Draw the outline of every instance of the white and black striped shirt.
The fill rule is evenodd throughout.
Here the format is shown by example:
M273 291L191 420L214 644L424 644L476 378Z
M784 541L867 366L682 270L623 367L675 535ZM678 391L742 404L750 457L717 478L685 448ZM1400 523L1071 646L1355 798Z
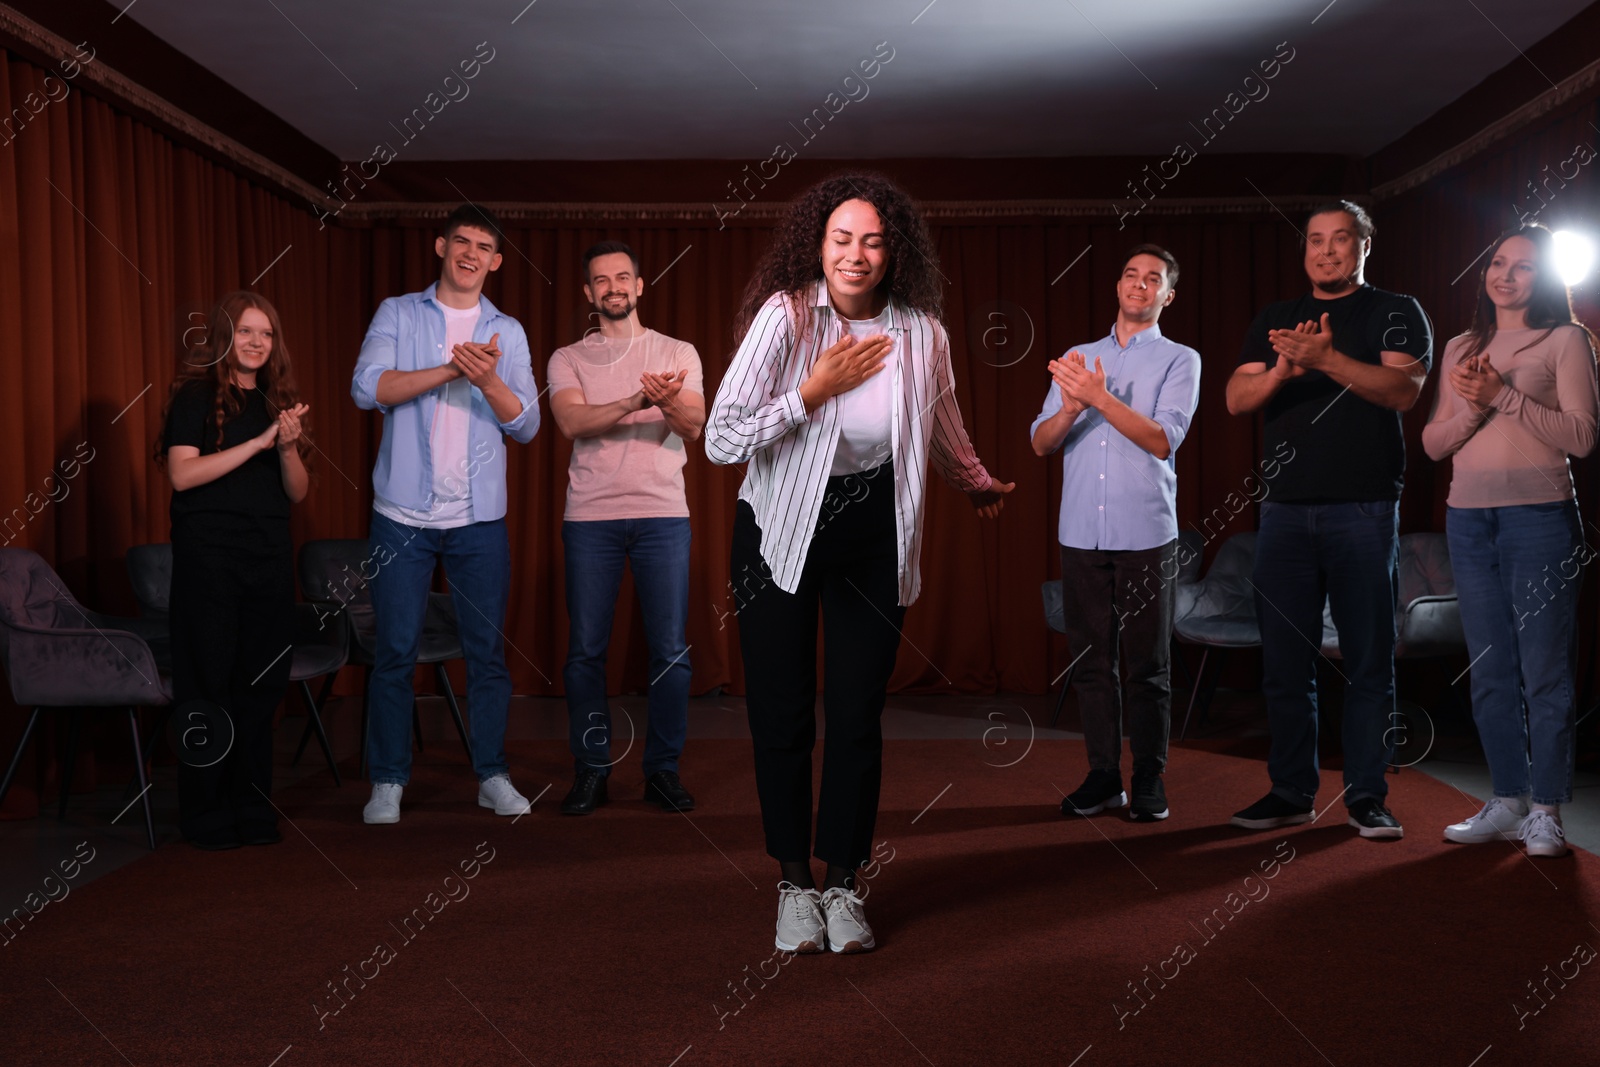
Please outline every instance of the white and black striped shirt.
M839 397L829 398L808 417L799 390L820 355L848 331L829 301L824 281L817 281L808 296L812 314L806 337L797 338L797 312L781 293L771 295L758 312L721 383L705 431L705 450L712 463L749 463L739 497L750 504L761 532L761 553L779 588L791 593L797 590L839 440ZM899 548L900 604L909 606L919 594L924 485L930 455L941 477L963 493L988 490L992 479L977 457L963 425L953 390L949 340L938 320L890 301L890 328L900 355L893 368L895 397L890 451L896 478L896 517Z

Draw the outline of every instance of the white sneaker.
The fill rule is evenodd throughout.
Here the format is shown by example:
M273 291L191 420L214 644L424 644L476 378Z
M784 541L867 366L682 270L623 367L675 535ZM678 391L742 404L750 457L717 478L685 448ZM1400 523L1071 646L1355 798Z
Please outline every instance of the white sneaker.
M1565 855L1568 850L1564 840L1564 833L1558 815L1546 810L1536 808L1522 821L1521 834L1528 856L1557 857Z
M778 885L780 897L775 942L776 948L783 951L802 953L819 953L827 947L827 927L821 910L821 898L815 889L801 889L786 880Z
M363 821L368 824L393 824L398 822L400 817L400 802L403 790L401 785L389 783L378 783L373 785L371 796L363 811Z
M836 953L852 953L870 951L875 947L875 940L871 929L865 919L862 899L844 888L836 887L822 894L821 903L827 918L827 935L829 947Z
M1498 839L1517 840L1527 814L1518 812L1502 798L1494 797L1475 815L1465 821L1447 826L1444 831L1444 839L1458 843L1480 843ZM1514 801L1517 806L1527 807L1525 802L1519 798Z
M493 808L496 815L507 816L528 814L531 809L529 801L514 788L507 774L499 774L481 782L478 797L478 806L486 808Z

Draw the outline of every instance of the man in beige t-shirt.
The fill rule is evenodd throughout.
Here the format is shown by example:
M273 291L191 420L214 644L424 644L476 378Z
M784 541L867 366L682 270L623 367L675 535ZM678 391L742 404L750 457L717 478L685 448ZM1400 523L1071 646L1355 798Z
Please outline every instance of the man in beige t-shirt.
M630 565L642 610L650 653L648 711L643 758L645 798L670 811L692 811L695 802L679 781L678 764L686 733L690 667L685 637L688 602L690 530L683 475L687 443L700 437L705 419L701 364L693 346L640 326L636 308L644 287L637 258L626 244L608 240L586 251L584 297L594 306L596 324L579 342L557 350L548 363L552 413L561 432L573 442L563 535L570 636L564 674L576 781L561 805L565 814L589 814L607 801L606 780L613 764L628 753L611 756L611 720L606 693L606 655L624 564Z

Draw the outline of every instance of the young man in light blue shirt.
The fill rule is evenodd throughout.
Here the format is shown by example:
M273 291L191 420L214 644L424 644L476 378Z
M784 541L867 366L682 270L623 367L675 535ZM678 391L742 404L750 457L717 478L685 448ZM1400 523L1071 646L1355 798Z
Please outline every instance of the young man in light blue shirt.
M371 528L372 601L376 616L375 665L369 682L371 797L363 812L365 823L397 823L401 796L410 774L413 680L434 569L442 561L450 585L466 666L472 759L480 784L477 803L505 816L525 813L529 802L511 785L503 743L512 684L505 664L503 631L509 587L509 547L506 529L506 438L527 444L540 427L537 394L524 328L481 295L487 276L500 266L501 225L491 212L466 204L452 213L434 247L441 260L440 280L425 291L384 300L369 327L354 374L351 393L359 407L384 413L383 432L374 473L374 509Z
M1170 649L1177 543L1175 453L1185 437L1199 399L1200 354L1163 336L1157 323L1163 309L1173 301L1179 268L1170 251L1145 243L1128 252L1117 285L1118 315L1110 335L1050 362L1051 383L1042 411L1030 428L1034 451L1041 456L1062 450L1064 478L1059 526L1067 634L1077 663L1073 677L1091 770L1084 783L1061 803L1063 814L1089 815L1129 803L1120 770L1124 693L1119 676L1119 642L1127 664L1126 700L1133 766L1131 817L1153 822L1169 815L1163 782L1170 722Z

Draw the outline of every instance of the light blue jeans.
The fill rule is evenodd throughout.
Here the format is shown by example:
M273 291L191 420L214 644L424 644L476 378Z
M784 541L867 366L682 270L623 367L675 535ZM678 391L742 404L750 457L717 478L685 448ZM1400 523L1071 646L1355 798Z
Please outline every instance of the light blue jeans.
M512 685L504 660L503 630L509 591L509 546L504 519L449 529L429 529L397 523L374 511L371 526L371 554L378 567L371 584L376 626L375 664L370 683L370 781L406 785L411 770L413 685L433 573L439 561L444 565L456 611L467 676L467 710L473 766L480 781L508 772L504 742Z
M1574 761L1575 679L1577 662L1576 613L1583 566L1593 554L1583 542L1577 505L1569 501L1529 505L1447 510L1448 544L1470 659L1472 711L1491 772L1496 797L1530 796L1534 803L1554 805L1570 801Z

